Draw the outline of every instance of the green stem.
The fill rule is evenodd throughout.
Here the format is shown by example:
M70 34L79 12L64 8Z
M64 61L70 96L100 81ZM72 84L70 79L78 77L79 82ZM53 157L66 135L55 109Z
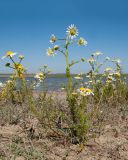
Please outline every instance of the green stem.
M16 64L11 56L9 56L14 65Z
M18 64L21 64L22 59L21 58Z
M62 51L64 50L57 50L60 52L65 56L66 56L64 52Z
M68 58L69 58L68 53L68 46L66 46L66 54L65 52L66 58L66 75L68 79L68 96L70 96L72 91L72 85L73 87L72 82L72 77L70 71L69 61Z
M60 40L64 40L65 41L67 39L63 38L59 39L61 38L57 39Z

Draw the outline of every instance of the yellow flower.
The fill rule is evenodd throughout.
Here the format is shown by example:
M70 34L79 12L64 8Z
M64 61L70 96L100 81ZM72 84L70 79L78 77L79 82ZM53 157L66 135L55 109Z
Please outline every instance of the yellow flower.
M86 87L86 92L91 93L93 91L91 89L87 88Z
M17 70L23 70L24 68L22 64L15 63L14 66Z
M19 77L22 78L23 78L23 74L21 73L19 73Z
M73 25L75 24L70 24L72 25L68 27L66 32L67 32L68 39L69 38L73 39L76 38L77 35L78 37L78 29Z
M93 91L91 89L82 87L79 89L78 90L78 91L82 97L83 96L94 95Z
M19 70L22 70L24 68L22 64L19 64L18 67Z
M81 92L85 92L86 90L86 88L82 87L80 89Z
M17 72L17 76L16 74L17 78L19 76L21 78L23 78L23 74L26 70L22 64L16 63L15 62L14 66Z

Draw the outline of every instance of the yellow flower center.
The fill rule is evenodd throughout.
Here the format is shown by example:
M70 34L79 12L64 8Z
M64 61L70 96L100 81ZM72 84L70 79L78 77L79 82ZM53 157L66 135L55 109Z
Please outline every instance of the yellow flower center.
M48 51L49 55L53 55L54 53L54 51L53 50L49 48Z
M22 78L23 78L23 74L21 73L19 73L19 77Z
M40 73L39 76L41 80L44 80L44 74Z
M75 96L78 94L76 92L72 92L72 95Z
M82 38L81 37L78 41L79 46L80 45L84 45L85 44L85 40Z
M86 90L86 88L82 87L81 86L80 91L85 92Z
M89 63L93 63L95 61L94 58L90 58L88 61Z
M71 28L70 30L70 34L73 36L76 35L76 31L77 32L75 28Z
M92 90L87 88L86 91L86 92L91 93L92 91Z
M122 75L118 72L116 72L115 75L119 77Z
M9 51L5 54L8 56L12 55L14 53L11 51Z
M81 38L79 41L79 44L83 44L84 42Z
M80 89L81 92L86 92L91 93L93 91L91 89L82 87Z
M55 36L52 36L51 39L52 42L55 42L57 40Z

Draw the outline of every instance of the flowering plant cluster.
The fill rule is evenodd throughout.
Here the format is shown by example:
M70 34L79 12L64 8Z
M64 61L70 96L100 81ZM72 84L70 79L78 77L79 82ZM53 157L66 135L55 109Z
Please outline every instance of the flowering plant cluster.
M120 59L114 59L107 57L102 61L104 62L99 62L99 57L103 55L103 53L99 51L92 53L89 59L83 57L78 60L69 60L70 51L69 49L71 45L84 46L84 48L88 44L87 40L80 36L77 28L75 25L71 24L67 29L64 37L60 38L56 35L52 34L50 38L50 42L52 46L47 49L47 55L50 57L55 56L59 54L63 54L65 61L65 73L68 81L65 88L61 88L66 92L66 101L68 105L66 113L61 109L58 111L53 111L51 105L53 101L51 97L47 99L45 90L42 92L44 93L42 97L40 95L37 99L40 101L38 103L33 96L34 94L32 93L27 85L27 80L25 75L27 72L26 68L23 66L22 61L24 58L23 54L18 56L18 63L15 59L17 52L9 51L1 58L4 59L6 58L11 61L4 65L14 71L14 73L6 83L7 84L0 83L0 86L2 90L1 97L8 99L10 98L13 104L18 98L18 102L23 103L26 97L31 110L37 115L39 119L43 120L43 117L47 118L46 122L50 121L50 124L54 122L57 127L58 125L60 130L66 135L68 129L68 134L71 138L72 142L80 143L87 139L86 135L90 128L93 124L93 119L97 113L102 113L99 106L103 102L109 102L110 100L115 103L120 103L120 98L123 94L123 98L126 99L128 94L126 87L126 83L122 79L122 72L121 63ZM33 88L39 87L40 85L44 85L48 75L51 71L49 70L47 65L44 65L42 69L37 73L34 76L35 81L34 82ZM90 67L89 71L85 73L79 73L73 77L71 70L73 66L80 63L87 63ZM67 131L61 124L63 119L65 120L67 117ZM93 102L97 106L94 106L92 113L90 107L88 110L88 103ZM108 64L109 62L109 66L104 69L103 74L101 74L101 68ZM20 90L17 86L17 78L21 83ZM115 69L110 66L110 63L114 64ZM47 106L50 102L50 108L47 108ZM59 122L55 122L58 117ZM39 111L37 110L39 106ZM52 111L52 113L49 112Z

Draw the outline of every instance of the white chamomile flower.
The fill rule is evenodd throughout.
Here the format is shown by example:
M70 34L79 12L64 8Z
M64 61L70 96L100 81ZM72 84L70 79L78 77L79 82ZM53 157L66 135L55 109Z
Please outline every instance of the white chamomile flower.
M86 46L88 43L84 38L80 37L78 41L78 45L82 46L82 45Z
M40 87L40 83L37 83L35 87L36 88Z
M0 84L0 88L2 88L6 85L5 84L4 85L1 81Z
M92 55L99 56L103 54L103 53L99 51L97 51Z
M5 53L7 54L0 59L3 59L7 57L11 57L11 58L17 54L16 52L9 51Z
M43 73L37 73L34 78L39 79L37 80L42 81L46 78L45 77Z
M113 70L111 67L109 67L104 70L107 72L109 72Z
M115 74L111 72L110 72L108 76L113 76Z
M47 50L47 55L50 56L54 56L55 54L54 49L53 49L49 47Z
M121 63L121 60L119 59L115 59L111 61L119 64Z
M66 33L67 33L68 38L74 39L75 38L78 36L78 28L77 30L76 26L73 25L75 24L71 24L67 29Z
M6 83L9 84L13 83L13 81L11 80L7 80Z
M107 81L115 81L117 80L113 77L109 75L107 79L109 80Z
M90 75L86 75L87 78L90 78Z
M53 34L52 34L50 39L50 43L52 43L52 44L56 42L57 40L56 36Z
M95 59L93 58L91 58L87 61L90 63L94 63L95 61Z
M116 59L115 62L119 64L121 63L121 60L120 59Z
M78 76L73 77L77 80L82 80L83 78L82 77L77 75Z
M24 59L24 55L19 55L19 59L22 59L20 60Z
M114 75L118 77L122 76L121 75L121 73L119 72L115 72Z

